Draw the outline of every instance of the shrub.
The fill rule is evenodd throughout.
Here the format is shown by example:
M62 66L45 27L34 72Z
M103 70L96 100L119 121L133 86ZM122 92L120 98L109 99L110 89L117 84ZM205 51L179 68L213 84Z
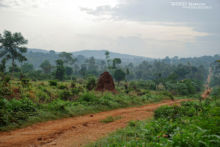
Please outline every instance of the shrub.
M57 86L57 81L55 80L51 80L50 82L49 80L49 85L52 86Z
M36 94L36 96L40 102L48 102L50 100L50 96L45 92L43 91L45 90L38 90Z
M65 90L61 92L60 97L62 100L72 100L72 95L70 91L66 90Z
M61 85L57 88L62 89L68 89L67 86L63 85Z
M157 109L154 114L155 119L163 118L175 120L176 119L178 119L184 116L192 117L192 116L196 115L200 112L204 112L207 110L203 108L206 106L202 105L197 104L199 103L191 102L184 102L180 104L182 105L180 106L163 106Z
M3 127L8 125L11 123L20 124L20 123L25 121L26 120L31 116L36 115L36 113L37 109L35 104L29 99L27 98L26 98L19 100L13 99L9 101L5 99L0 99L0 127Z
M174 119L178 118L181 113L180 110L181 112L181 108L178 106L163 106L161 107L156 110L155 109L154 115L155 119L163 118Z
M75 88L76 86L75 82L73 80L71 83L71 88Z
M21 79L22 86L25 87L29 87L30 85L30 80L28 79L22 78L24 79Z
M94 77L90 77L88 80L87 84L86 85L87 90L91 90L95 88L96 86L96 79Z
M74 96L78 95L80 93L80 89L78 88L73 88L71 91Z
M174 98L172 94L170 93L172 92L164 91L163 90L162 94L169 97L171 100L174 100Z
M11 77L7 75L3 77L2 82L3 80L3 85L7 85L11 79Z
M80 96L80 98L78 100L82 102L82 101L87 102L96 102L98 100L94 93L90 92L87 92Z

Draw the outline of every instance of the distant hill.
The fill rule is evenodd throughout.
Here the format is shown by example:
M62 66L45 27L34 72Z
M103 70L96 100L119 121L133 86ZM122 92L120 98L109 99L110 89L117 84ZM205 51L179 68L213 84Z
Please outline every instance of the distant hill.
M24 54L27 58L29 63L33 64L35 68L38 68L40 65L44 60L48 60L53 64L55 64L55 61L59 58L58 56L59 52L51 52L47 50L39 49L28 49L28 52ZM77 58L78 59L78 63L81 64L82 61L83 63L86 59L87 58L93 57L98 60L105 60L105 54L106 50L81 50L83 51L72 52L73 56ZM145 60L147 61L151 61L154 59L143 57L135 56L124 54L117 53L113 52L110 52L110 57L111 59L116 58L121 58L123 64L132 63L135 65L136 64L138 64Z
M27 62L33 64L35 68L39 68L40 64L45 60L47 60L54 65L56 60L59 59L59 55L58 57L59 52L49 51L50 50L36 49L28 49L28 53L24 53L28 60ZM208 68L212 62L213 63L215 61L220 59L220 55L217 55L213 56L207 56L197 57L181 58L175 57L171 58L161 59L159 59L165 61L163 62L171 63L176 65L181 64L189 64L189 63L194 66L198 66L203 65ZM73 56L78 59L77 60L76 64L80 65L85 63L86 60L90 57L94 57L98 62L101 60L105 60L105 54L106 50L84 50L80 51L72 52ZM112 52L110 52L110 57L111 59L116 58L121 58L122 62L122 64L126 64L133 63L133 65L137 65L144 61L152 61L156 59L144 57L118 53Z
M49 53L49 51L48 50L40 49L28 49L28 52L32 52L45 53Z
M145 60L146 61L151 61L155 59L144 57L131 55L118 53L114 52L110 52L110 58L121 58L122 61L127 63L131 62L135 63L139 63ZM87 58L91 57L95 57L97 59L105 60L105 52L108 50L84 50L80 51L72 52L74 56L82 55L83 56Z

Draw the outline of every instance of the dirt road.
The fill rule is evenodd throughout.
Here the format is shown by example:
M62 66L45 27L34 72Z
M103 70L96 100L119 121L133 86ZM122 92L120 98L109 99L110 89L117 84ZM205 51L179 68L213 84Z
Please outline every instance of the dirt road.
M143 120L149 118L151 118L155 109L163 105L171 105L180 103L182 101L187 101L185 100L178 100L174 101L166 100L161 102L147 105L138 107L126 108L103 112L92 115L87 115L78 117L68 118L41 123L35 124L29 127L8 132L0 132L0 147L29 147L44 146L49 147L47 146L70 147L77 147L85 145L90 142L98 139L117 129L125 127L129 121L134 120ZM122 118L110 123L99 122L109 116L119 116Z

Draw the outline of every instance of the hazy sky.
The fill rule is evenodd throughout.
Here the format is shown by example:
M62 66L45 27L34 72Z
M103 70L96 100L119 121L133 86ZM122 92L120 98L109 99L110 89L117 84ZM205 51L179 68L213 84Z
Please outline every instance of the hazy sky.
M87 49L94 49L98 50L105 49L116 52L151 57L180 56L182 57L220 54L220 0L0 0L0 30L1 34L5 30L9 30L13 32L21 32L29 41L28 47L60 51L75 51Z

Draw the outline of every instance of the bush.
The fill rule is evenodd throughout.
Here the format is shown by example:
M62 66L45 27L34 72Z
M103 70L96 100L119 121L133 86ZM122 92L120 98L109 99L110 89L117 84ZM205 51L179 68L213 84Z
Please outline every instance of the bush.
M49 102L50 98L49 94L48 96L48 93L45 92L44 89L43 90L39 90L37 91L36 96L40 102Z
M6 85L10 82L11 78L11 77L7 75L5 76L4 76L2 80L4 85Z
M71 83L71 88L75 88L76 86L75 82L73 80Z
M78 101L83 102L97 102L98 100L94 93L91 92L87 92L80 96L79 100L78 98Z
M21 79L22 86L25 87L29 87L30 85L30 80L28 79L22 78L24 79Z
M55 80L51 80L50 82L49 80L49 85L52 86L57 86L57 81Z
M174 98L171 92L167 91L163 91L162 93L164 96L168 96L171 100L174 100Z
M72 95L70 91L66 90L65 90L61 92L60 97L62 100L72 100Z
M68 89L68 87L64 85L60 85L58 88L63 90L64 89Z
M91 90L95 88L96 86L96 79L94 77L90 77L88 80L87 84L86 85L87 90Z
M31 116L36 115L36 113L37 109L35 104L29 99L27 98L26 98L19 100L13 99L9 101L5 99L0 99L0 127L3 127L8 125L11 123L20 124L25 121Z
M203 105L201 105L195 102L184 102L180 104L182 105L180 106L163 106L157 109L154 114L155 119L163 118L175 120L176 119L178 119L184 116L193 117L191 116L198 115L199 112L204 112L208 110L204 109L205 106Z
M73 93L71 94L75 96L78 95L80 93L80 89L78 88L73 88L71 92Z

